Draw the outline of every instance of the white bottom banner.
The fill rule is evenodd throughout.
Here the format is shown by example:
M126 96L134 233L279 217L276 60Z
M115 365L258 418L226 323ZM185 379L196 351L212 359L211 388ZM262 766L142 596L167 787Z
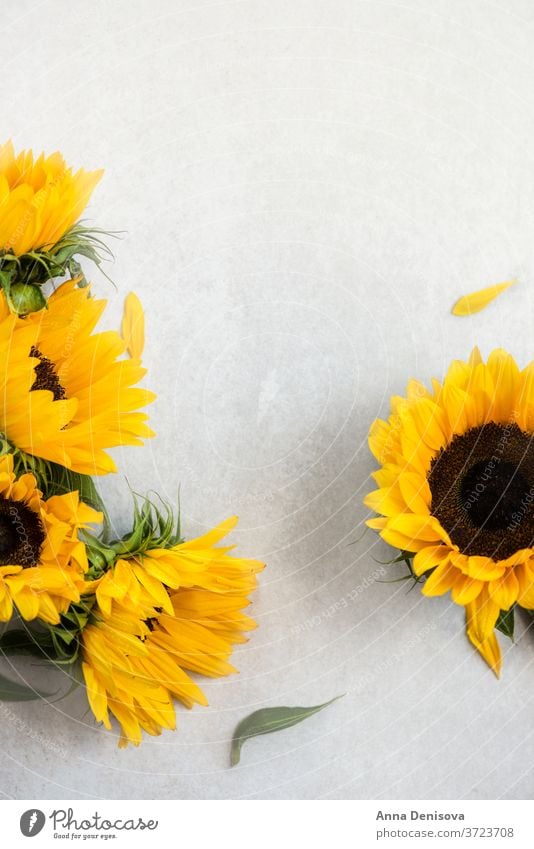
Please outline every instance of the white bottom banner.
M166 848L182 846L189 843L197 849L236 849L245 845L258 849L297 847L320 849L334 845L338 849L366 849L373 846L394 849L438 849L450 846L473 849L490 846L511 849L532 849L534 845L534 801L228 801L86 801L8 801L2 802L0 807L2 846L8 849L21 846L46 847L73 843L123 847L134 846Z

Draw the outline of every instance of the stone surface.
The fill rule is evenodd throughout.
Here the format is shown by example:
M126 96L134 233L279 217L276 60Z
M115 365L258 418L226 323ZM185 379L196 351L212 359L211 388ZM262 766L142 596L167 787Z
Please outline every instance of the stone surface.
M123 475L101 482L119 532L128 526L129 490L152 488L173 499L180 485L184 530L193 536L235 511L239 514L238 552L268 561L252 610L262 626L234 656L241 675L205 685L211 708L179 711L179 733L146 740L140 749L117 750L115 736L93 725L82 690L53 705L1 705L2 794L16 798L533 798L532 746L533 640L524 621L516 646L507 645L503 678L499 683L465 642L461 610L445 599L426 600L404 583L387 584L389 550L370 532L362 534L363 498L373 466L365 441L370 421L387 412L389 395L402 392L409 376L441 376L449 360L502 344L524 364L532 357L532 284L534 252L532 4L523 0L491 5L481 0L408 0L400 5L349 0L242 0L212 3L171 0L72 3L67 0L21 1L3 8L0 30L9 50L2 64L3 132L19 146L62 150L72 164L107 168L87 214L101 226L126 232L115 245L114 288L95 272L96 289L110 298L109 324L117 326L126 292L136 290L147 310L147 383L159 393L151 415L159 436L145 448L116 451ZM245 713L270 704L316 704L342 692L346 697L299 727L246 744L239 768L228 769L230 732ZM450 316L451 305L461 294L514 277L521 281L484 312L466 320Z

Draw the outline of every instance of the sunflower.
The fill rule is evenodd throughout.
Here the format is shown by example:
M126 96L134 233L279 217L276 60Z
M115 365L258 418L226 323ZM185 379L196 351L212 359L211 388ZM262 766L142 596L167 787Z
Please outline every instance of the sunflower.
M7 621L12 617L14 606L25 620L41 619L50 624L57 624L71 602L77 602L84 587L88 564L85 546L78 536L78 531L101 521L102 515L80 501L76 491L45 500L32 474L26 473L18 477L13 472L13 455L2 455L0 459L0 621Z
M247 641L243 633L255 629L256 623L242 612L249 604L247 594L256 587L256 575L264 566L257 561L229 556L229 549L215 546L238 521L233 517L202 537L169 548L144 552L142 557L122 558L97 582L96 601L91 621L82 632L82 666L90 705L96 719L110 729L110 712L121 725L120 745L140 744L143 730L152 735L159 735L164 728L175 729L174 697L190 708L196 703L206 705L207 699L188 673L198 673L210 677L226 676L236 671L229 661L233 645Z
M8 141L0 149L0 250L18 256L36 249L45 249L56 244L67 231L76 223L88 202L93 190L103 175L103 170L87 172L81 169L74 174L58 151L47 157L43 154L34 159L33 151L26 151L16 154L12 142Z
M377 420L371 427L368 445L382 467L373 476L379 488L367 496L364 503L382 517L369 520L367 525L378 530L387 543L413 555L413 570L416 576L426 576L422 591L427 597L451 593L452 601L465 607L468 638L498 675L501 668L501 653L494 629L501 613L508 611L516 604L534 610L534 361L521 371L510 354L500 349L492 352L485 363L476 347L467 362L453 361L442 384L434 380L430 391L415 379L409 383L406 398L393 397L389 421Z
M146 423L147 416L137 410L154 399L152 392L134 386L146 373L139 359L119 359L125 351L125 343L115 331L93 333L107 301L90 298L88 288L78 288L74 279L62 284L49 298L47 308L22 319L10 313L5 295L0 291L0 383L3 387L3 406L0 415L0 429L10 444L23 452L61 465L76 472L99 475L117 470L115 464L104 449L122 445L141 445L143 438L154 436Z

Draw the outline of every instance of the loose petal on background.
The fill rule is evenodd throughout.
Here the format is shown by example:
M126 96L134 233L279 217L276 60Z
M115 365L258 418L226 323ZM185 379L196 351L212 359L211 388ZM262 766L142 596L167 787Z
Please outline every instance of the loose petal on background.
M144 313L143 308L139 299L134 293L129 293L125 300L123 318L121 332L131 358L136 359L141 358L144 348Z
M452 308L452 314L459 316L467 316L477 313L481 311L503 292L516 283L515 279L502 283L493 285L464 296L459 299Z

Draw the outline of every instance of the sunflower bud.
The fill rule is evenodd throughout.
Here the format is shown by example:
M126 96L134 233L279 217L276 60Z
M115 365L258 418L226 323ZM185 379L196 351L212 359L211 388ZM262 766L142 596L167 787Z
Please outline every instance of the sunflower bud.
M10 287L9 295L13 310L20 315L24 316L40 310L46 306L46 300L40 288L36 285L17 282Z

